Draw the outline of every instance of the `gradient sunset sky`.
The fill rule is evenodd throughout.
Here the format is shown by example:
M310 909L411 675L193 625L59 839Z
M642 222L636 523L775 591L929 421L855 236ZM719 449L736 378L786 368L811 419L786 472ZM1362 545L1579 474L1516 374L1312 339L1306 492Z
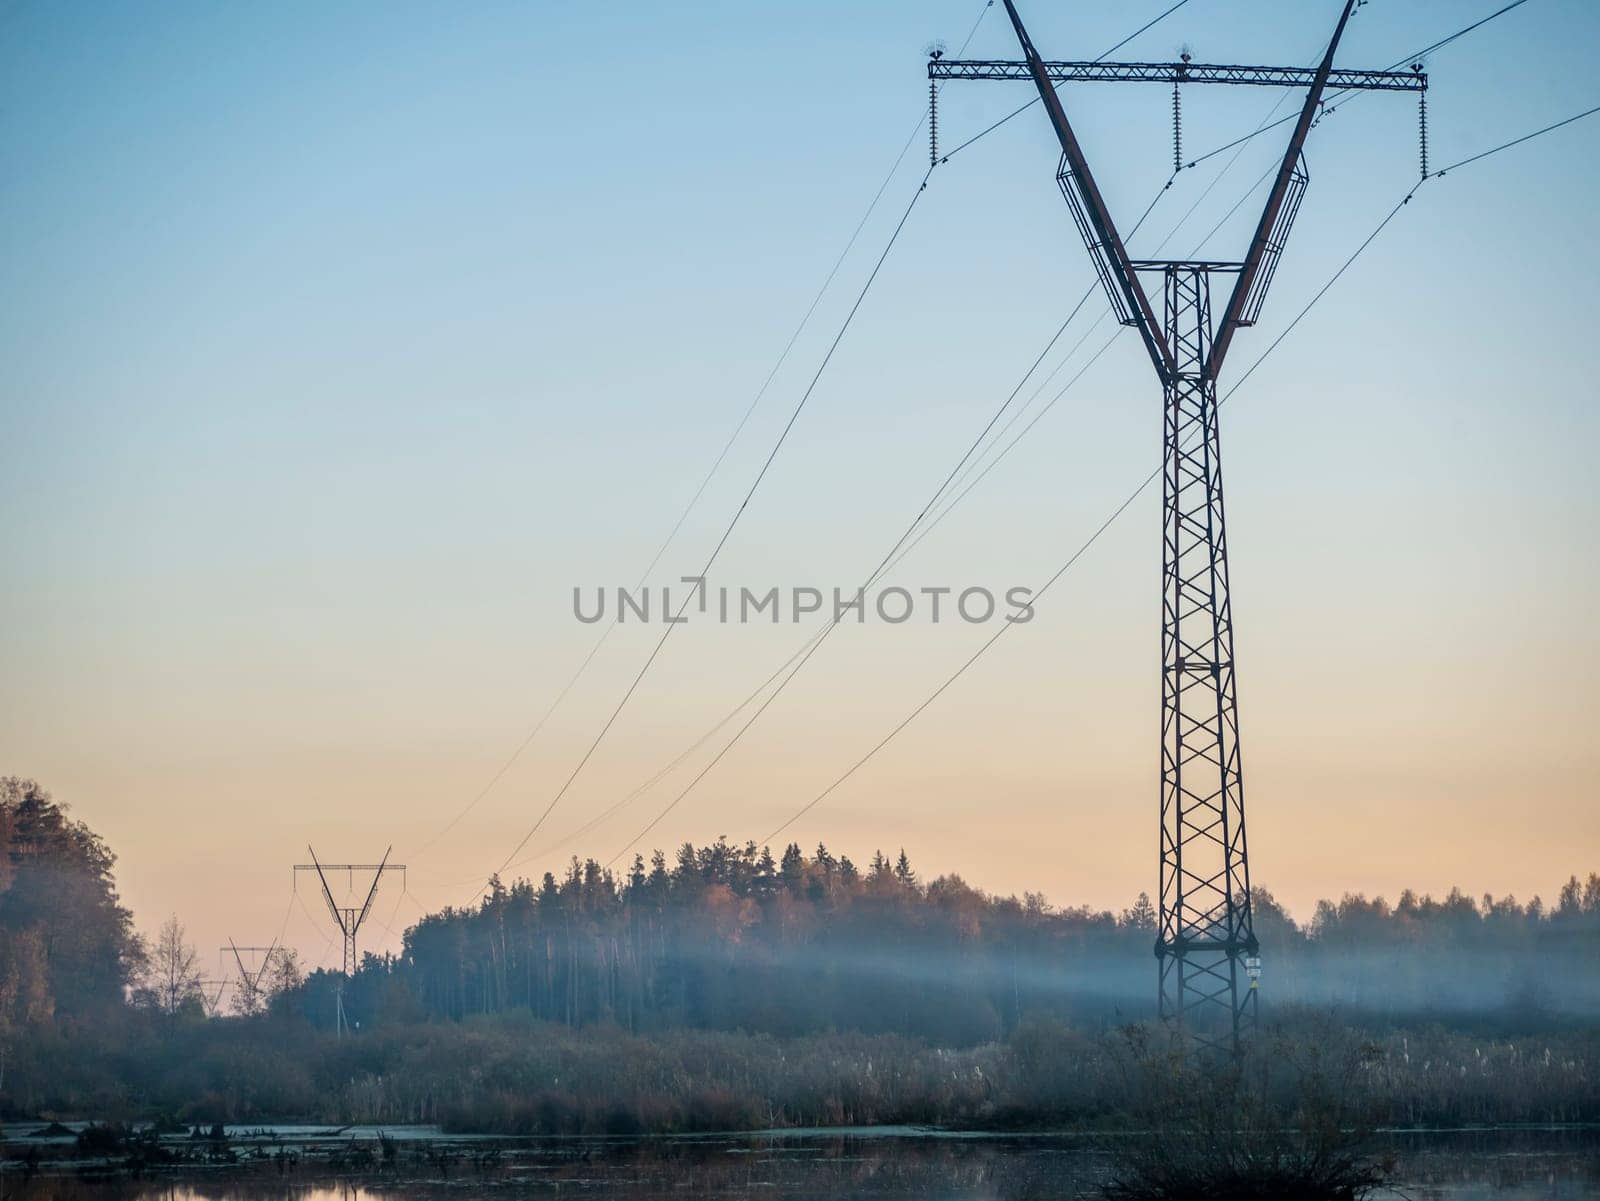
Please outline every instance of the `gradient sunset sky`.
M633 584L766 376L909 135L912 147L763 402L653 576L665 584L701 565L760 467L926 170L924 45L965 38L982 0L804 4L7 5L0 13L0 406L6 429L0 522L11 579L0 595L0 772L35 777L111 842L124 897L147 933L175 911L203 949L285 935L312 962L336 962L325 914L290 878L309 841L328 860L375 860L391 842L410 882L383 892L365 946L391 948L420 909L467 901L549 803L661 632L622 626L548 726L471 812L436 839L506 761L587 653L598 631L572 619L572 588ZM1599 866L1594 331L1600 117L1431 181L1228 403L1223 422L1252 875L1304 918L1318 896L1462 887L1528 897ZM718 562L714 585L854 587L893 544L1093 279L1056 185L1054 139L1036 107L939 167L832 363ZM866 860L877 846L989 889L1119 909L1155 886L1160 492L1142 494L1019 627L789 835ZM903 586L1035 586L1057 569L1160 461L1160 390L1132 332L1123 334L890 579ZM992 631L924 621L842 627L736 748L639 846L762 837L880 740ZM677 630L595 757L531 844L527 873L618 855L715 751L716 741L574 844L561 841L673 759L802 645L811 627L690 624ZM1600 10L1585 0L1534 0L1429 58L1433 165L1453 162L1596 104ZM1259 326L1239 334L1222 385L1238 380L1418 176L1415 98L1376 94L1340 108L1312 133L1309 193ZM1321 53L1337 4L1193 0L1116 57L1307 64ZM1171 172L1170 93L1163 87L1073 86L1066 101L1114 211L1129 226ZM1262 193L1227 215L1281 152L1286 127L1182 173L1132 243L1136 255L1240 254ZM1420 0L1366 5L1351 22L1340 64L1383 68L1499 5ZM1166 6L1024 2L1021 11L1047 57L1093 58ZM1250 131L1281 97L1269 89L1189 88L1184 105L1188 157ZM1028 99L1026 84L956 83L940 99L941 139L950 148ZM1000 6L983 15L968 57L1017 56ZM1103 319L1028 412L1029 417L1113 335ZM1096 293L1044 366L1054 369L1105 308Z

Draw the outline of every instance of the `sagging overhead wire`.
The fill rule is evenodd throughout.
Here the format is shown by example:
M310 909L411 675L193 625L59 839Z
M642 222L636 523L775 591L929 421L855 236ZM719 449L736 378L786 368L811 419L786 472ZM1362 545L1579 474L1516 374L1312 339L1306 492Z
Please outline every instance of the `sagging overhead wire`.
M1421 60L1434 51L1441 48L1527 2L1527 0L1512 0L1512 2L1465 27L1400 60L1387 69L1393 70L1409 62Z
M1120 331L1120 327L1094 354L1010 443L981 470L975 479L946 503L943 509L929 521L925 520L928 512L942 496L961 486L961 482L1004 436L1043 390L1043 383L997 434L994 442L975 458L974 453L1023 385L1042 360L1042 354L983 430L978 438L940 488L862 587L870 587L902 561L988 474L1091 367L1105 353ZM647 835L674 809L725 756L803 668L838 622L837 616L829 622L779 670L782 680L745 723L701 770L640 832L607 861L606 866L610 867ZM1130 240L1147 221L1171 183L1170 179L1157 192L1128 233ZM719 729L762 694L772 682L770 678L718 724ZM1098 285L1092 283L1051 341L1052 346ZM599 818L585 826L579 833L585 832L642 792L642 787L611 807ZM1063 365L1109 313L1106 309L1057 368ZM1262 181L1258 179L1223 219L1224 223L1245 199L1259 187ZM1157 248L1157 255L1184 225L1181 220L1167 235ZM1237 159L1237 154L1208 186L1208 193ZM1200 241L1202 246L1220 227L1220 222ZM1183 219L1190 217L1198 206L1191 206ZM710 737L708 732L696 746ZM914 531L916 536L907 539Z
M755 711L677 795L648 824L613 856L606 866L611 866L662 820L713 770L796 676L840 622L837 616L824 622L795 653L698 741L660 772L557 845L565 844L596 826L660 780L778 682ZM957 463L863 584L862 589L870 587L905 553L907 540L925 519L932 508L955 486L963 469L1069 325L1089 296L1087 292L1059 327L1004 402L999 407Z
M962 471L987 439L989 434L1087 301L1097 285L1092 284L1053 336L946 477L859 588L858 594L871 587L891 569L927 531L918 534L932 509L955 487ZM607 861L606 866L611 867L671 813L725 757L783 692L842 621L842 616L837 610L819 632L791 661L794 665L745 722L688 783L631 839ZM1162 187L1128 234L1131 238L1149 217L1167 190ZM1103 348L1061 391L1075 383L1107 347ZM952 503L935 520L935 524L953 508Z
M900 561L958 505L1016 446L1054 407L1077 382L1110 348L1120 330L1119 329L1097 349L1087 362L1045 404L1011 440L978 471L976 477L955 496L948 501L944 509L934 517L891 565L891 569ZM1198 257L1206 244L1247 199L1256 192L1276 168L1275 164L1243 193L1223 217L1196 244L1190 258ZM1188 209L1180 220L1155 248L1152 255L1158 257L1198 208L1198 201ZM1030 401L1016 412L999 433L994 443L985 452L985 456L1025 414L1038 394L1037 391ZM1111 312L1107 306L1080 339L1074 350L1084 342ZM1237 160L1237 154L1207 186L1200 199L1211 191ZM1141 218L1130 233L1136 232L1145 218ZM969 472L979 466L976 461L968 467ZM1091 284L1092 291L1099 284ZM958 479L957 488L962 485Z
M643 586L686 523L772 385L860 237L930 114L924 109L850 235L774 363L685 506L639 577L635 593ZM467 804L414 851L413 857L429 850L477 807L519 760L587 672L617 625L615 621L608 623L572 675L501 766ZM976 34L993 0L986 0L957 53L964 54Z
M905 209L812 378L793 410L749 488L698 574L701 579L707 577L789 436L857 314L922 195L933 169L930 165ZM496 870L496 874L505 870L537 832L569 790L613 726L653 664L694 597L692 589L686 596L642 666L578 762L544 810Z
M1227 402L1323 298L1430 179L1441 179L1449 172L1484 159L1600 112L1599 105L1454 163L1427 176L1412 186L1217 402L1218 409ZM834 780L760 840L767 845L833 793L880 752L963 675L1013 627L1006 621L939 685L884 736ZM1161 475L1164 468L1158 467L1142 480L1032 596L1037 603Z
M1063 360L1039 386L1025 404L1001 429L994 442L974 457L987 436L1093 292L1096 285L1091 284L1042 352L989 421L946 479L862 586L869 587L895 566L976 487L992 468L1087 371L1109 348L1113 335L1046 405L1044 410L986 467L973 482L947 503L931 521L926 520L930 510L956 488L1029 407L1054 375L1066 362L1104 317L1103 313ZM659 772L543 853L569 843L601 823L658 782L762 695L780 677L776 687L716 754L660 812L607 862L608 868L643 838L680 803L738 742L799 673L838 622L828 622L804 645L748 696L689 748ZM1170 178L1153 198L1129 232L1130 239L1143 226L1172 182ZM1104 57L1182 5L1174 5L1106 53ZM1234 164L1231 160L1206 187L1207 194ZM1182 225L1181 220L1161 243L1163 247ZM986 134L987 129L962 145L969 145ZM522 866L538 856L531 856L511 866ZM1185 220L1195 211L1195 204L1185 215Z
M794 667L778 686L777 690L772 693L772 695L768 696L757 711L734 736L732 740L720 750L715 758L699 773L685 790L668 805L667 810L660 815L648 826L631 842L624 848L622 852L619 852L619 858L621 853L625 853L626 850L637 842L639 838L643 837L661 818L661 817L665 816L665 812L669 812L671 808L677 804L690 790L692 790L696 783L697 784L699 780L703 778L706 773L719 762L723 755L725 755L728 750L731 749L732 745L737 742L742 735L744 730L748 729L753 722L759 717L772 702L788 683L789 679L792 679L795 674L797 674L801 667L803 667L804 663L810 656L819 647L821 642L826 636L831 626L827 628L829 629L824 629L816 638L813 642L802 648L801 651L797 652L796 658L800 660L796 664L794 658L791 658L790 663L794 663L796 665ZM590 822L589 824L584 827L584 830L591 829L593 825L597 824L598 820L603 820L604 817L608 816L630 800L641 792L657 779L661 778L661 776L665 774L665 771L660 773L649 782L645 785L640 788L641 789L636 789L634 793L630 794L621 801L614 805L603 814L602 814L600 818ZM721 721L718 728L723 725L728 721L758 696L771 683L772 677L769 677L769 680L762 685L760 689L759 687L756 692L751 694L751 696L724 719L722 723ZM1499 15L1499 13L1491 14L1490 17L1486 18L1477 22L1472 26L1470 26L1456 33L1445 39L1443 39L1438 43L1435 44L1436 46L1445 44L1451 41L1467 32L1470 32L1471 29L1476 28L1487 22L1489 20L1494 18L1492 17ZM994 128L998 128L999 124L1003 124L1005 122L1003 120L991 126L987 130L983 131L973 139L969 139L967 143L963 143L962 146L959 146L955 149L958 151L966 145L970 145L972 141L976 141L978 137L982 137L988 132L992 131ZM712 732L705 736L698 742L697 742L696 746L703 744L705 740L711 736L711 734L715 732L715 727ZM939 517L935 518L935 522L942 519L944 513L948 513L950 507L953 507L953 503L945 509L943 514L942 512ZM685 758L689 752L685 752L685 754L678 759L674 761L674 765L681 762ZM1517 4L1512 4L1501 10L1501 12L1508 11L1512 8L1516 7ZM892 550L890 557L891 560L897 562L898 558L894 558L896 552ZM1572 118L1567 122L1559 123L1555 126L1549 128L1559 128L1560 124L1568 123L1572 120L1578 119L1579 118ZM1176 7L1180 7L1182 5L1178 5L1168 9L1163 15L1172 11L1175 11ZM1259 132L1267 128L1271 128L1271 125L1264 124L1258 131ZM524 842L516 849L520 852L521 848L526 845L526 839ZM786 663L785 667L781 667L778 674L781 674L788 666ZM1006 451L1002 451L1002 455L1008 452L1011 446L1007 446ZM1538 132L1548 132L1546 131L1537 131L1536 133L1528 136L1538 136ZM941 161L947 161L950 155L946 155ZM900 559L904 557L904 552L899 554ZM917 523L914 522L912 528L915 529ZM955 503L959 503L960 496L959 498L958 496ZM673 765L669 765L669 768L665 770L671 770ZM1519 3L1525 2L1525 0L1518 0L1518 4ZM1252 365L1250 371L1254 371L1254 365ZM993 420L991 420L990 424L991 428L993 424ZM1230 146L1238 144L1236 143L1230 143ZM964 456L963 462L968 457L969 456ZM916 540L920 541L921 534ZM1031 422L1028 428L1032 428L1032 424ZM1232 395L1232 390L1230 390L1229 395ZM909 546L904 550L909 551ZM949 154L953 154L957 151L953 151ZM611 862L615 862L615 856ZM1229 147L1218 148L1220 149L1225 149ZM901 541L903 544L904 540L904 536ZM1586 115L1588 114L1580 114L1580 116ZM1464 160L1467 161L1476 161L1474 160ZM1485 153L1494 153L1492 151ZM1209 155L1202 157L1211 157ZM1226 221L1226 215L1223 220ZM1018 109L1019 112L1024 110ZM1015 442L1010 445L1014 446ZM965 492L960 495L964 496ZM897 547L901 544L897 543ZM986 467L985 472L988 471ZM1245 375L1248 376L1249 372ZM1243 379L1242 376L1240 383ZM1514 142L1509 144L1515 144ZM1447 171L1450 168L1446 168ZM1442 175L1442 172L1438 173ZM1109 55L1110 51L1107 52ZM1260 360L1256 361L1259 363ZM1213 229L1213 234L1215 231ZM1274 347L1276 344L1274 342ZM925 509L924 513L927 511ZM1145 27L1148 28L1148 25ZM1234 157L1237 158L1237 155ZM1295 320L1298 321L1298 318ZM1159 17L1156 19L1160 19ZM691 750L695 748L691 748ZM959 471L959 464L958 469ZM1170 180L1169 183L1170 186ZM1148 209L1147 212L1148 215Z
M1380 224L1357 249L1346 262L1312 299L1307 305L1241 377L1229 390L1220 403L1223 403L1236 392L1238 387L1242 385L1268 355L1273 352L1287 335L1322 297L1326 292L1370 244L1387 225L1411 197L1415 190L1414 188ZM768 836L769 840L798 818L813 805L819 802L830 792L836 788L877 752L924 709L957 678L966 671L969 666L1002 634L1010 627L1005 625L998 634L986 644L970 659L931 696L900 725L891 731L889 735L864 757L855 764L842 776L792 818L772 834ZM1557 129L1600 111L1600 107L1582 112L1529 134L1502 144L1489 150L1462 160L1438 171L1427 178L1438 178L1447 172L1489 156L1551 131ZM1158 470L1149 478L1117 508L1107 520L1063 567L1040 590L1039 594L1041 594L1058 580L1063 573L1075 562L1104 531L1132 502L1138 494L1144 490L1160 471ZM756 694L752 694L752 699L760 692L759 688ZM809 648L814 649L815 643ZM804 653L808 648L803 648ZM729 714L730 719L734 714ZM768 703L773 698L769 698Z
M829 784L760 840L769 844L828 797L878 754L954 684L1013 627L1006 621L952 673L875 744ZM1035 605L1078 562L1137 499L1161 476L1163 468L1157 467L1133 489L1069 557L1032 595ZM1404 204L1404 199L1389 214L1289 326L1293 327L1372 241ZM1282 340L1287 333L1287 328L1218 402L1219 408Z
M854 316L889 252L893 246L922 193L926 188L928 179L932 172L934 165L930 164L929 168L901 219L867 281L834 341L827 352L819 369L781 434L766 462L758 474L755 482L738 509L699 575L703 578L714 563L729 535L747 506L751 497L765 475L778 451L781 447L794 423L827 365ZM675 621L668 623L661 637L647 659L644 666L625 692L622 699L608 718L595 738L550 803L496 871L496 874L505 871L540 828L549 815L569 790L572 784L581 773L615 721L634 693L670 635ZM1106 52L1107 55L1152 27L1167 16L1181 8L1189 0L1180 0L1170 6ZM986 4L962 48L962 53L975 33L981 20L990 5ZM921 120L902 150L901 157L907 152L912 141L921 127ZM690 598L686 598L675 617L681 617L683 610L688 605ZM598 651L598 644L590 658ZM524 744L531 741L531 734ZM509 768L509 763L507 768L502 770L501 775ZM896 168L900 161L897 157ZM889 175L892 179L893 169ZM584 670L581 666L579 674ZM492 781L489 787L494 786ZM887 186L887 178L884 186Z
M1595 106L1530 133L1500 144L1490 149L1450 164L1431 173L1427 178L1442 178L1449 172L1506 150L1600 112L1600 106Z
M823 631L819 628L813 636L750 693L693 743L646 780L580 827L538 851L508 865L506 870L518 869L573 842L599 825L667 777L754 702L802 655ZM444 883L442 887L455 887L477 882L477 876Z
M608 860L606 866L610 867L648 834L677 807L742 739L744 735L777 699L842 621L837 612L809 642L777 685L736 732L662 810ZM956 476L1026 380L1026 375L1006 403L991 418L989 424L886 554L857 592L863 592L886 572L899 552L949 487Z
M946 503L945 507L921 530L913 541L905 547L890 566L891 570L913 550L918 543L936 528L1033 429L1108 350L1121 332L1120 326L1093 354L1079 369L1041 408L1013 438L978 471L975 477L958 493ZM989 450L993 449L1016 422L1024 416L1033 399L1018 411L1002 429ZM1080 347L1111 312L1107 306L1078 342ZM1159 255L1183 225L1181 220L1156 248L1155 255ZM1201 239L1191 257L1197 257L1204 246L1220 227L1221 222ZM1260 187L1262 180L1258 180L1241 198L1228 215ZM1193 214L1195 205L1191 207L1184 220ZM1097 283L1091 285L1091 289L1098 287ZM971 468L978 467L976 461Z

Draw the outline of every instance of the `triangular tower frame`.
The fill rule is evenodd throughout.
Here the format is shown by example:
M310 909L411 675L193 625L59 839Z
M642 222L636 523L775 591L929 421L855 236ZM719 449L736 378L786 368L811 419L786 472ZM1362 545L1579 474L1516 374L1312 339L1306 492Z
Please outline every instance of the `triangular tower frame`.
M1138 329L1164 392L1162 668L1158 957L1160 1013L1204 1044L1234 1050L1256 1016L1260 958L1253 923L1237 708L1234 645L1217 415L1217 378L1236 331L1256 320L1308 182L1302 151L1331 78L1341 90L1426 91L1427 77L1421 72L1334 70L1334 56L1357 0L1346 0L1321 63L1315 69L1179 63L1047 62L1038 54L1011 0L1004 3L1024 56L1022 63L933 59L929 79L1030 79L1061 145L1058 181L1117 319ZM1237 261L1133 260L1120 236L1055 87L1066 80L1168 82L1188 83L1305 86L1306 96L1245 257ZM1232 279L1220 319L1212 318L1212 278ZM1144 281L1160 282L1160 314Z

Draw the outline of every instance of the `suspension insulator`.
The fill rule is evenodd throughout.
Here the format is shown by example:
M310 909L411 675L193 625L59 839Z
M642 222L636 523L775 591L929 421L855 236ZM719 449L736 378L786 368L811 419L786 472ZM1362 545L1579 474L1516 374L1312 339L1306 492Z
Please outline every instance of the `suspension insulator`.
M1419 137L1420 167L1421 179L1426 180L1429 176L1428 153L1428 126L1426 96L1426 92L1420 92L1419 97Z
M929 85L930 104L929 111L930 153L930 167L936 165L938 160L938 150L937 105L938 89L935 81L930 78Z
M1182 169L1181 131L1181 106L1179 85L1174 81L1172 99L1173 123L1173 163L1174 175Z

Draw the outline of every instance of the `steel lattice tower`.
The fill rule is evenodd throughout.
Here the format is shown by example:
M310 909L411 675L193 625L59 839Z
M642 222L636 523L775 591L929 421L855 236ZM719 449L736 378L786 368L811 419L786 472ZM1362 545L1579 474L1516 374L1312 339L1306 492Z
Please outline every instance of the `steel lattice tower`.
M1309 179L1301 153L1326 88L1425 92L1428 78L1421 72L1333 70L1333 57L1357 0L1346 0L1325 56L1316 68L1176 63L1046 62L1038 55L1011 0L1004 2L1025 58L1022 62L932 59L929 79L1031 80L1062 148L1058 182L1119 322L1138 328L1164 391L1159 917L1157 943L1160 1013L1209 1046L1234 1048L1256 1014L1259 947L1253 931L1236 693L1233 626L1221 471L1217 377L1235 331L1255 322ZM1175 173L1182 168L1178 88L1197 83L1306 87L1306 98L1244 260L1238 261L1135 260L1130 257L1084 157L1056 86L1064 81L1159 82L1173 85ZM1212 317L1212 277L1228 280L1228 299L1219 320ZM1161 280L1163 310L1158 320L1144 277Z
M1236 702L1233 644L1215 379L1205 370L1213 344L1209 271L1203 266L1173 263L1164 269L1164 328L1174 367L1164 389L1163 540L1160 893L1158 939L1160 1006L1163 1016L1180 1017L1202 1007L1213 1012L1190 1018L1196 1036L1207 1040L1224 1031L1231 1040L1255 1014L1255 980L1240 997L1239 958L1259 955L1252 927ZM1217 1007L1227 1007L1227 1023L1212 1022Z
M348 1024L343 999L343 982L355 975L359 967L357 936L371 910L374 898L385 873L399 871L404 879L405 865L389 864L390 847L378 864L322 864L308 845L312 863L294 865L296 884L301 872L314 872L317 876L327 908L343 937L343 956L342 973L335 992L336 1029L341 1036ZM353 891L355 873L372 873L371 882L362 905L357 907L339 905L327 880L326 871L345 871Z

